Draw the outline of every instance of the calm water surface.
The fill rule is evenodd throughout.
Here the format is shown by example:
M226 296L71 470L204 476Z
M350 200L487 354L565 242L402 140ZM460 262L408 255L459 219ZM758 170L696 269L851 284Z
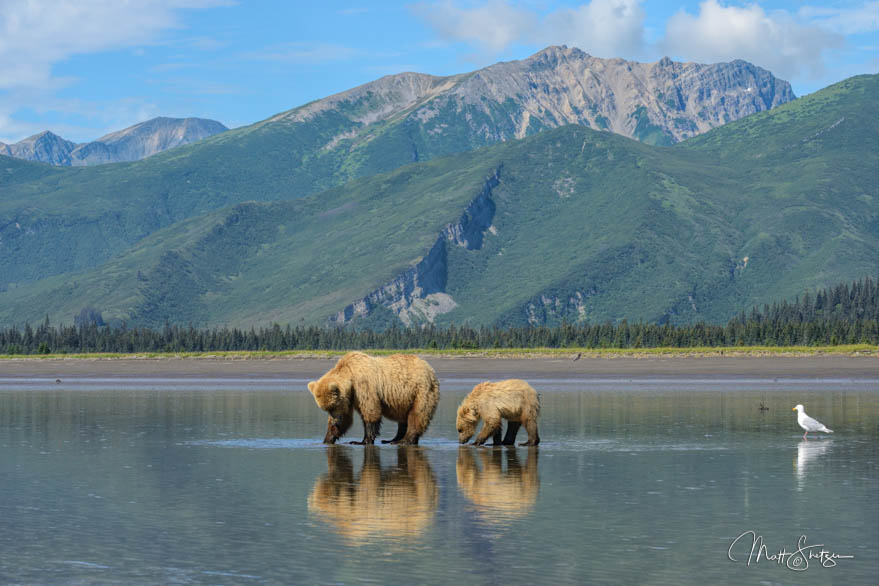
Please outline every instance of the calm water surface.
M634 583L875 584L879 569L879 384L875 381L533 380L541 395L540 448L461 448L455 443L454 410L474 380L442 380L442 402L420 448L322 446L325 418L304 390L304 381L82 380L59 385L38 379L0 382L0 583L334 584L367 581L378 583ZM796 550L800 536L837 554L854 556L826 569L814 558L806 571L796 572L767 559L746 563L753 539L745 537L727 558L733 540L748 530L761 535L770 553ZM837 433L804 441L791 407L799 402ZM386 423L383 437L391 437L395 425ZM349 439L360 439L358 425Z

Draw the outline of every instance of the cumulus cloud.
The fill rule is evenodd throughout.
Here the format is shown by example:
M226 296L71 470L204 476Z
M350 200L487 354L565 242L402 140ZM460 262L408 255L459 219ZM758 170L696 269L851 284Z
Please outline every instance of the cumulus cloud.
M414 13L426 21L444 40L472 43L493 52L498 52L528 36L536 24L536 15L530 11L513 6L502 0L491 0L481 5L463 9L456 2L448 1L429 4L420 4L413 7Z
M767 68L775 74L788 79L804 74L815 76L823 74L825 53L843 45L844 37L785 11L766 11L757 4L742 6L725 6L714 0L706 0L699 5L699 13L694 15L682 10L668 20L664 39L660 44L662 51L677 57L702 62L728 61L734 59L743 59Z
M636 55L642 51L644 40L644 12L637 0L594 0L577 8L560 10L548 15L538 33L539 40L544 44L566 44L577 47L593 55L603 57L628 57Z
M644 13L640 6L640 0L597 0L572 8L564 8L541 15L536 12L502 0L494 0L465 7L456 2L447 0L443 2L417 4L414 8L414 13L431 26L443 40L473 44L490 53L497 53L516 43L541 44L570 44L597 56L632 56L641 50L643 43L643 27Z
M879 0L869 0L858 5L805 6L796 11L765 9L758 3L727 5L721 0L704 0L695 14L683 9L666 19L665 29L654 42L645 43L645 8L650 6L642 0L594 0L571 7L539 12L535 7L541 3L516 2L512 0L443 0L415 5L413 12L433 29L441 41L466 43L480 49L490 57L516 44L541 45L568 44L597 56L656 59L666 54L678 59L703 62L713 62L743 59L764 67L783 78L817 78L826 73L826 62L832 52L845 46L845 35L879 30Z

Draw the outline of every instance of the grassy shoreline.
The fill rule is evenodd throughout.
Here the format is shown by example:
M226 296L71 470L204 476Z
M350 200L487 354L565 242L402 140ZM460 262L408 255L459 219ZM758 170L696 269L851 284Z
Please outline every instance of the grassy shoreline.
M764 346L679 348L673 347L643 348L606 348L602 349L586 348L511 348L489 349L452 349L366 350L368 354L387 355L402 352L436 357L451 358L544 359L549 358L570 359L579 354L584 359L643 358L774 357L852 356L879 357L879 346L867 344L823 346ZM247 351L189 352L98 353L28 355L18 354L0 354L0 360L145 360L180 359L203 360L237 360L329 358L343 355L348 350L295 350L291 351Z

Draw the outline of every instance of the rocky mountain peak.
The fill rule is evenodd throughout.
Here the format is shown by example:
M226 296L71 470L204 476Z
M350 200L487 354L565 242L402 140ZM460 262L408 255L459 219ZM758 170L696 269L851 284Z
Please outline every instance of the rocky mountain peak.
M771 108L795 98L788 82L775 78L770 72L741 60L716 64L680 63L664 57L654 64L594 57L577 48L563 45L548 47L523 60L501 62L473 72L443 78L417 73L403 73L385 77L276 116L265 123L281 121L303 123L330 110L347 118L354 124L329 141L325 148L333 148L349 138L353 144L362 144L373 136L367 127L374 122L398 119L441 141L442 135L472 136L470 147L523 137L545 129L572 123L609 131L653 144L671 144L748 115Z
M70 153L77 147L76 143L68 141L49 131L43 131L10 145L5 145L4 149L0 149L0 154L6 154L20 159L46 162L57 165L68 165L70 160Z
M183 119L158 117L106 135L93 142L78 144L66 140L47 130L10 145L0 144L0 154L63 166L78 166L138 160L165 150L194 142L226 130L225 126L216 121L198 118L187 118Z

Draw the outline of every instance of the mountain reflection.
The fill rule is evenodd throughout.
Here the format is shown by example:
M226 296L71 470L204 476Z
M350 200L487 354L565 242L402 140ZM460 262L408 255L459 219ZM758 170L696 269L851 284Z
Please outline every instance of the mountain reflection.
M351 545L359 546L377 540L407 542L423 534L433 521L438 504L438 487L428 460L421 449L411 446L396 447L397 466L382 468L379 448L366 445L362 451L364 464L356 475L351 457L357 450L343 446L327 446L327 473L317 479L308 498L308 510L326 523Z
M474 506L477 516L486 523L497 525L505 525L528 514L534 507L539 491L538 460L538 452L535 448L530 450L524 467L519 460L518 449L495 449L460 447L456 464L457 482L460 490Z

